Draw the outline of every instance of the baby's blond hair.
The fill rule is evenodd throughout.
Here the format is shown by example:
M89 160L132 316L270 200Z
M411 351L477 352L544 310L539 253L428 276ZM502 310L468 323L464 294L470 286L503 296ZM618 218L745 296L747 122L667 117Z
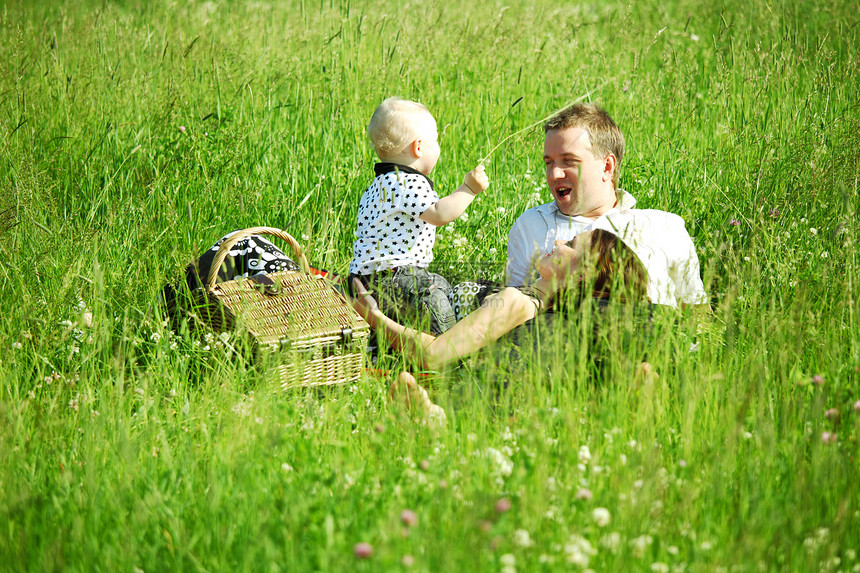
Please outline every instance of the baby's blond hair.
M422 130L422 121L433 120L432 115L426 107L419 103L397 97L391 97L384 100L375 110L368 125L368 134L375 149L380 158L398 151L416 139Z

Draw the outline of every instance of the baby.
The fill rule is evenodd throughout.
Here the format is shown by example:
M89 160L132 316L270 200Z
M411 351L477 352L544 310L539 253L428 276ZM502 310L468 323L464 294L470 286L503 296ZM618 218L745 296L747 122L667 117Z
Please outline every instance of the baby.
M377 296L381 311L398 321L413 323L417 320L429 320L429 328L435 334L441 334L454 324L454 314L448 298L451 288L445 278L426 270L432 259L436 227L445 225L460 217L478 194L487 189L489 182L483 166L479 165L465 176L464 183L448 196L440 199L428 177L439 159L440 151L436 121L424 105L399 98L388 98L377 107L369 123L368 133L380 160L375 166L375 178L363 195L359 205L356 235L350 268L349 286L352 291L352 279L357 278Z

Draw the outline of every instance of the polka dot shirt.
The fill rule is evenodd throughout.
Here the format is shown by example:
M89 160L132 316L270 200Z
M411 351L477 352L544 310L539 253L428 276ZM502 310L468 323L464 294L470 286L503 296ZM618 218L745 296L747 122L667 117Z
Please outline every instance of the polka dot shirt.
M435 240L435 226L418 219L420 215L439 200L431 180L421 173L409 167L388 163L378 163L375 167L376 177L363 195L358 209L356 237L353 248L353 257L349 272L353 274L367 275L403 266L427 267L433 258L432 250Z

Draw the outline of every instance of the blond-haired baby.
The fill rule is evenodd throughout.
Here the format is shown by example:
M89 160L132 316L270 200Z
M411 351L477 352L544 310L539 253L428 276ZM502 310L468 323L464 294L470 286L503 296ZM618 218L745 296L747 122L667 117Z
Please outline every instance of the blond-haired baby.
M362 196L359 206L349 285L356 277L370 290L375 292L382 311L388 315L414 324L416 320L426 320L430 331L438 335L451 327L455 321L448 295L452 289L444 277L426 270L432 260L436 227L446 225L462 215L477 195L487 189L489 181L482 164L467 173L463 184L450 194L440 199L429 176L441 155L436 121L423 104L394 97L385 100L375 110L368 127L368 134L380 160L375 166L375 178Z

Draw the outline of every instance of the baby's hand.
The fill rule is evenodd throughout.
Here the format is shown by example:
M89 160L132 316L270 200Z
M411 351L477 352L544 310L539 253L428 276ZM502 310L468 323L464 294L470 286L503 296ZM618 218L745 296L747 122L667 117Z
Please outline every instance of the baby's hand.
M486 190L489 185L489 179L485 172L485 169L483 165L479 165L467 174L466 173L464 183L475 196Z

